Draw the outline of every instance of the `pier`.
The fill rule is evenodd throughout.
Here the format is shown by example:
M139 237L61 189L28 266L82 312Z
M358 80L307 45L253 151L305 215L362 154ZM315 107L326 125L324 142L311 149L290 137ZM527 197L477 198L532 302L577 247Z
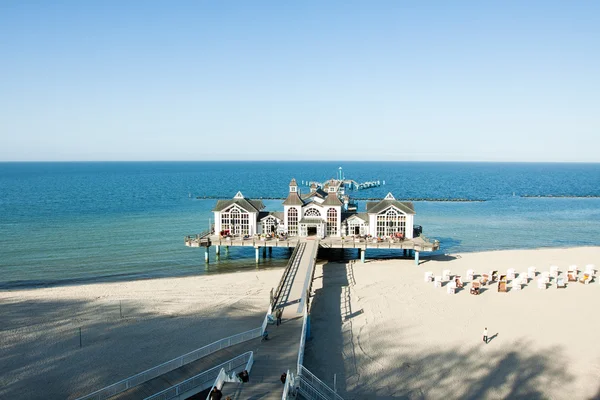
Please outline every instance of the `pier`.
M347 249L358 249L361 261L365 261L367 249L393 249L402 251L403 256L411 256L415 258L415 263L419 264L419 253L424 252L430 252L439 250L439 241L435 240L431 241L423 236L410 239L387 239L352 237L345 238L327 237L318 240L318 248ZM274 247L285 248L293 248L307 239L295 237L286 239L251 237L223 237L207 232L201 234L185 236L184 244L189 247L205 247L205 261L209 263L209 248L214 245L217 256L223 247L253 247L255 251L255 261L259 263L261 250L270 249Z

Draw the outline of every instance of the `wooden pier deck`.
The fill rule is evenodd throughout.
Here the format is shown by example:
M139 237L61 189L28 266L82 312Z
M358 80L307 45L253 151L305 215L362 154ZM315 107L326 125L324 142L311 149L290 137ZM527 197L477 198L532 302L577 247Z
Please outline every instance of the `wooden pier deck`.
M416 238L400 240L383 240L349 237L345 238L327 237L319 240L319 247L324 248L330 248L345 249L354 248L363 250L372 249L386 249L409 250L428 252L434 251L439 249L439 242L436 240L431 241L421 236ZM265 247L277 247L284 248L295 247L299 243L312 238L300 238L294 237L287 239L278 239L270 238L262 239L253 237L245 238L224 238L217 235L195 235L185 237L185 246L192 247L229 246L235 247L237 246L258 248Z

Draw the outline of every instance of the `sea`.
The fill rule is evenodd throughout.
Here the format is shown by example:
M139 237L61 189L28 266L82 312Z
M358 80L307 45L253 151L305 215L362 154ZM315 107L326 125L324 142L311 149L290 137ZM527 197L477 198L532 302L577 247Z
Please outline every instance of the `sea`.
M262 199L269 210L283 210L281 198L287 196L289 180L296 178L301 190L308 190L307 181L323 181L336 177L341 166L344 177L358 182L379 181L380 186L351 192L351 196L362 199L383 198L389 191L398 199L413 200L416 212L415 223L422 226L424 236L440 241L440 254L512 249L600 245L600 164L566 163L349 162L48 162L0 163L0 290L127 280L198 275L283 267L290 255L287 249L276 249L255 264L253 248L232 248L217 257L211 248L210 263L204 263L204 249L185 247L184 236L201 232L210 227L216 198L232 198L239 190L248 198ZM367 258L390 258L398 254L383 250L368 250ZM357 257L353 250L335 255L344 258ZM366 200L359 200L359 211L364 211Z

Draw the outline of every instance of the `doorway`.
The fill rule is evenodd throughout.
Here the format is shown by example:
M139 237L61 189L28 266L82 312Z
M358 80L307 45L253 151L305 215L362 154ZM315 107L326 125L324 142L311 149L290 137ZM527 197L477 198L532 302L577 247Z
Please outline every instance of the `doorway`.
M311 226L307 227L307 236L316 236L317 234L317 227L309 227Z

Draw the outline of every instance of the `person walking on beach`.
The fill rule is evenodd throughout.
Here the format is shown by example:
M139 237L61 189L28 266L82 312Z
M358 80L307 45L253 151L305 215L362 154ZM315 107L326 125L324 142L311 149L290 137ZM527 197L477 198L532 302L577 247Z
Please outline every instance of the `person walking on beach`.
M276 311L275 315L276 317L276 326L279 326L281 324L282 316L283 311L282 308L278 308Z
M483 333L483 339L484 343L488 344L488 331L487 327L485 327Z

